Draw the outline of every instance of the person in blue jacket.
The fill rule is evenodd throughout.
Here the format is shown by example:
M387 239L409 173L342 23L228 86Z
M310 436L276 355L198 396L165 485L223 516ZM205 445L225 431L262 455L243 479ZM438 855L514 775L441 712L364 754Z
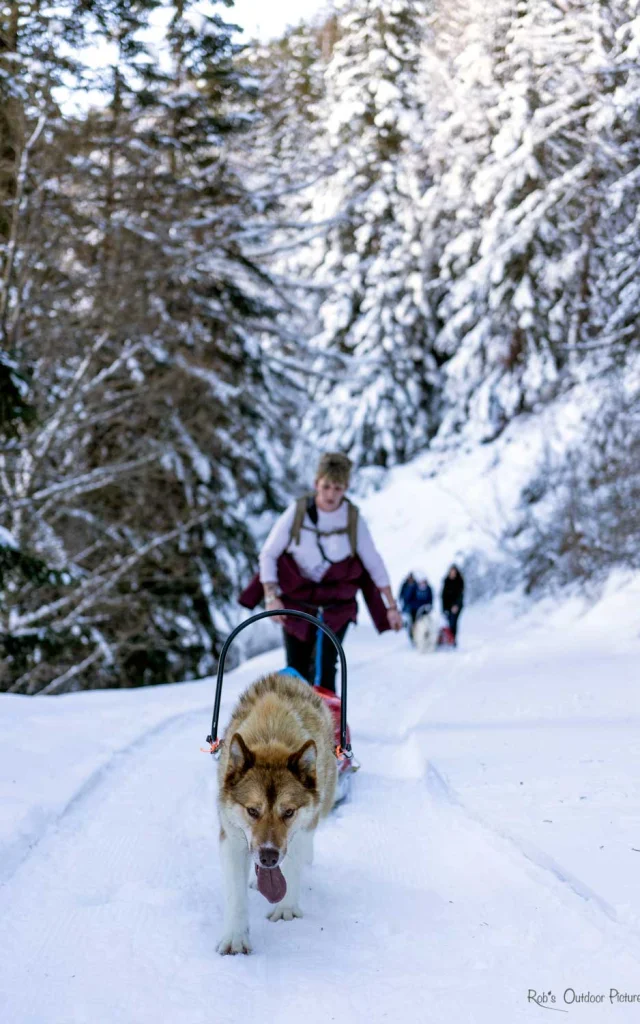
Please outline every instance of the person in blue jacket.
M407 612L407 603L409 596L415 588L417 582L413 572L409 572L401 585L398 597L398 601L402 612Z
M431 612L433 604L433 591L425 576L419 576L416 582L406 594L405 597L404 607L411 619L411 624L413 624L419 611L424 608Z

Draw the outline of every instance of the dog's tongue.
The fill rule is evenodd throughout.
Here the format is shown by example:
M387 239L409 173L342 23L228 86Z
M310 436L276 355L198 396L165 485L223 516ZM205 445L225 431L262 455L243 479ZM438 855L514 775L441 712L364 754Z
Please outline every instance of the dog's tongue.
M278 903L283 899L286 893L286 881L280 867L269 869L255 865L257 880L257 886L260 893L271 903Z

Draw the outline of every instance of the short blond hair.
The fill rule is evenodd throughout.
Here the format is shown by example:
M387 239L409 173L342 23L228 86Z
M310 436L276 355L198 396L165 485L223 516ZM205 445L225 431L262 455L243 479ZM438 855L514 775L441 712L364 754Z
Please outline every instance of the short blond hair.
M345 454L338 452L329 452L323 454L319 461L316 472L316 480L324 478L330 482L341 486L348 487L350 480L352 465L351 461Z

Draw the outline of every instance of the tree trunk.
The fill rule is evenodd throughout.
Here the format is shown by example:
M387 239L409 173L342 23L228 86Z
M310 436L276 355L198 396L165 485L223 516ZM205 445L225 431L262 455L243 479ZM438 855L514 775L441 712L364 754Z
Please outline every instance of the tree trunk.
M11 230L11 206L16 194L18 165L24 137L24 115L21 103L9 90L5 84L0 90L0 244L8 240ZM18 50L19 32L19 7L18 0L10 0L0 11L0 68L6 69L10 75L9 63L5 59L6 55L16 54Z

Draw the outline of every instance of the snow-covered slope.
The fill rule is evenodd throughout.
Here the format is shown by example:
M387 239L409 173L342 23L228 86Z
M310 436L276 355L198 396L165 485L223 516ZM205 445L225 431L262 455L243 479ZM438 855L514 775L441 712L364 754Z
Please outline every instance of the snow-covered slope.
M213 682L37 699L4 695L0 698L2 787L0 918L0 1019L15 1024L203 1024L215 1018L228 1024L303 1019L308 1024L346 1017L353 1022L471 1020L485 1024L514 1024L546 1013L527 999L529 990L556 995L556 1007L593 1021L637 1020L638 1004L610 1002L610 988L636 993L640 953L639 798L635 748L640 715L637 691L639 582L619 577L599 605L588 612L579 602L516 614L513 596L467 609L458 653L418 656L401 635L377 637L365 623L349 637L350 714L355 750L363 764L350 800L322 826L304 893L305 919L275 926L265 920L266 903L252 892L250 906L255 955L222 959L214 952L222 915L211 758L199 752L210 723ZM275 650L227 675L222 719L248 681L282 663ZM567 1005L572 992L604 995L596 1006Z
M439 585L452 561L468 568L471 597L503 589L505 582L514 580L515 565L512 552L506 549L503 534L515 514L523 488L530 481L546 449L562 451L580 429L586 395L577 400L577 388L571 396L548 407L537 416L523 417L512 423L493 444L472 443L430 450L407 465L395 468L379 477L384 486L377 492L372 490L379 475L375 470L361 473L358 484L368 497L358 501L371 525L374 537L382 550L395 584L411 569L426 573L432 584Z

